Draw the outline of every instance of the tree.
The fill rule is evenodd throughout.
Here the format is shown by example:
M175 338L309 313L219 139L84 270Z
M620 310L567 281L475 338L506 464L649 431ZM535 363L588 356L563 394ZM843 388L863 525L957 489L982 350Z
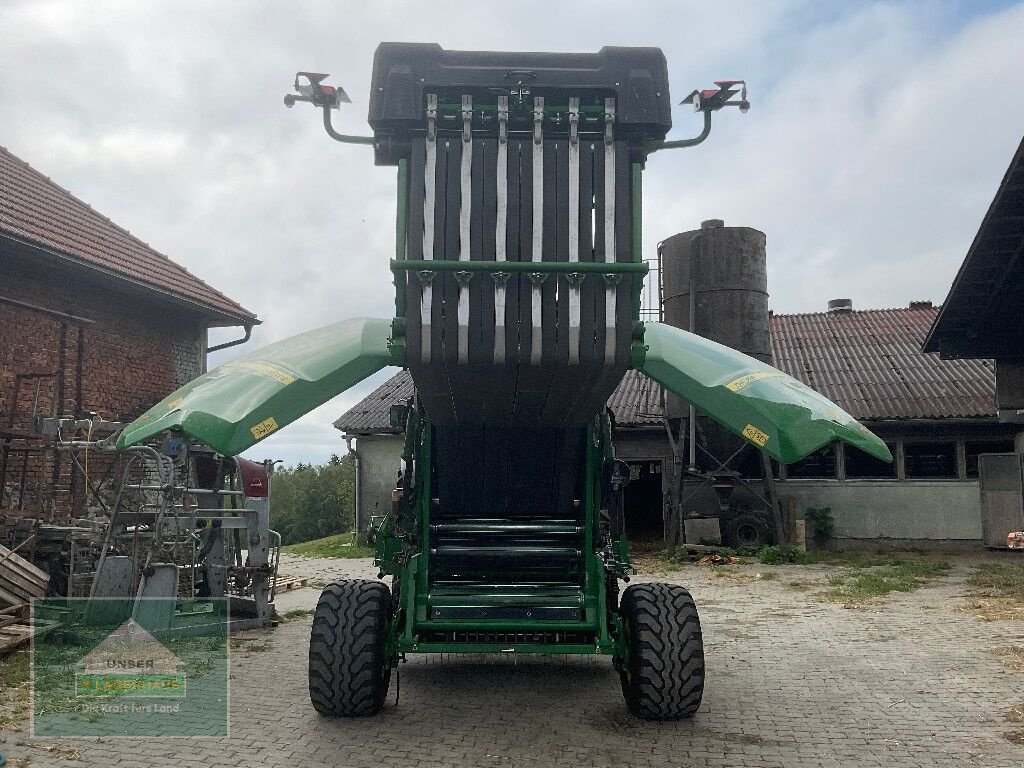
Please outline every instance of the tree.
M277 470L274 474L271 489L271 506L270 515L271 527L280 533L284 544L296 543L352 531L354 522L355 461L350 453L340 459L336 454L324 465L299 464Z

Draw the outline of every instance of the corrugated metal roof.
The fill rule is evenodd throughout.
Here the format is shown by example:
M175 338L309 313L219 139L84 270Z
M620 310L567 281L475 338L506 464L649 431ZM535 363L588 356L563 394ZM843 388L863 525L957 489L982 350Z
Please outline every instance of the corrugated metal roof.
M135 282L173 295L223 316L248 324L259 322L255 315L126 231L121 228L4 148L0 146L0 233L60 253L78 262L126 277Z
M613 412L617 426L636 426L659 425L664 411L662 400L663 394L661 386L638 371L629 370L609 399L607 405Z
M945 360L922 351L922 343L939 309L928 307L855 311L847 313L816 313L772 316L770 326L774 365L825 395L860 420L963 418L996 417L994 363L989 360ZM403 370L337 420L335 426L350 434L397 432L388 426L388 410L394 402L403 402L413 394L413 382L408 372ZM657 426L662 412L662 389L637 371L629 371L607 402L619 426Z
M775 366L815 389L861 420L992 417L996 415L994 364L989 360L945 360L922 351L922 343L940 309L929 307L786 315L775 315L771 320L771 341Z

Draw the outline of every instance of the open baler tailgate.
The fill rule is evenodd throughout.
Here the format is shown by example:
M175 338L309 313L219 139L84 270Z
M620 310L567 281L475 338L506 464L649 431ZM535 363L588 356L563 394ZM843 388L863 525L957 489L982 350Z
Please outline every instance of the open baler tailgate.
M781 463L792 463L836 440L841 440L885 461L892 461L891 452L881 440L837 405L792 377L773 367L726 346L663 323L645 323L644 339L646 348L639 370L688 402L715 421L749 441Z
M391 321L357 317L282 340L218 367L177 390L125 428L118 439L118 449L122 450L170 430L180 432L199 440L224 455L236 455L391 363L389 344Z

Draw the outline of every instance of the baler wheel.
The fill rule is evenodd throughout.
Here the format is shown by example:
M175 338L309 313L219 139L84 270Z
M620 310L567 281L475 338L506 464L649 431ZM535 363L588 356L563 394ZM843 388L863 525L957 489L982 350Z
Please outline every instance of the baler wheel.
M381 582L358 580L340 580L328 584L321 593L313 619L310 641L308 674L310 699L315 709L321 714L335 716L363 716L377 714L382 708L389 685L391 668L385 657L385 639L392 598L389 588Z
M628 662L620 675L623 694L630 712L639 717L652 720L672 720L689 717L696 713L701 703L704 681L704 661L702 635L696 606L689 592L681 586L661 583L632 584L624 590L620 609L629 650Z

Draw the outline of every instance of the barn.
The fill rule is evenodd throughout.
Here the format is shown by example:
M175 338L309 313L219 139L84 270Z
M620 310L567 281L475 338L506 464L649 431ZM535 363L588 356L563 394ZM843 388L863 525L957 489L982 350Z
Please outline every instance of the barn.
M83 511L83 480L75 465L55 449L53 438L39 433L39 418L95 413L107 421L129 421L206 369L208 328L238 326L240 340L247 339L258 317L101 214L4 148L0 148L0 491L0 514L50 518Z

